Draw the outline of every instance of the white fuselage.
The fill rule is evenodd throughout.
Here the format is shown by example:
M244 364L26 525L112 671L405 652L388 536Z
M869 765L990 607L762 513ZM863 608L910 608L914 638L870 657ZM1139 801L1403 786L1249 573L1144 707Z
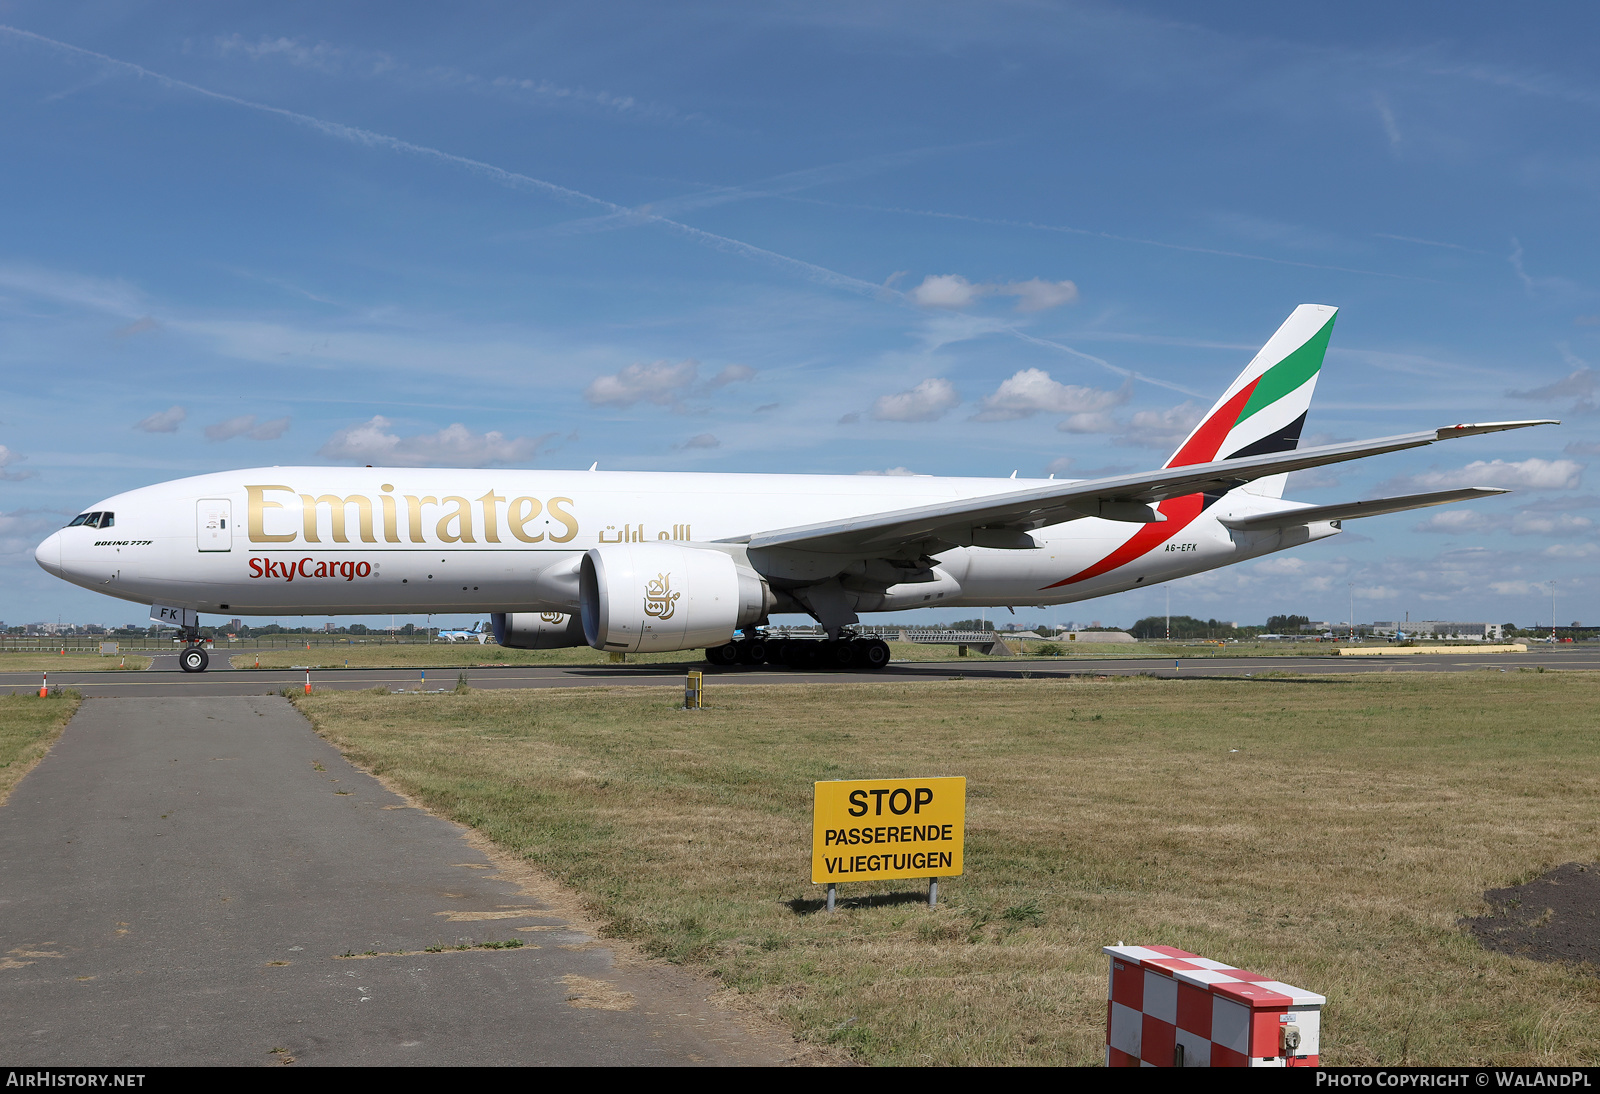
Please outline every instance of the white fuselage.
M373 468L275 467L203 475L129 491L98 502L91 510L113 514L110 527L67 527L51 535L35 552L42 567L73 583L130 601L244 615L312 615L480 612L572 612L577 604L576 563L587 550L607 543L673 541L698 547L766 531L1039 487L1042 481L968 478ZM1288 509L1293 504L1236 489L1150 549L1098 575L1059 585L1105 558L1147 526L1088 517L1032 532L1037 549L954 548L937 555L936 581L897 585L861 604L861 610L1056 604L1087 599L1214 568L1331 535L1338 529L1328 524L1257 533L1230 531L1218 519Z

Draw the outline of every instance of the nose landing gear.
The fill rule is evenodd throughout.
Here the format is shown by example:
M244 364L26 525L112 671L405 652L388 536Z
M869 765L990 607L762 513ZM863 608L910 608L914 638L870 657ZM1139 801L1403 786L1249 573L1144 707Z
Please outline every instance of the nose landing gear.
M179 655L179 667L185 673L203 673L208 667L209 659L196 626L186 626L183 631L183 648Z

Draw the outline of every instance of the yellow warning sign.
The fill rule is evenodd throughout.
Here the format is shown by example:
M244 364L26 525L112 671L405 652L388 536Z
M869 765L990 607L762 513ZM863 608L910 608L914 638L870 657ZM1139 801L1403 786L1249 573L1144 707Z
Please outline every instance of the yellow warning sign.
M812 879L817 884L915 877L945 877L963 874L965 777L831 781L815 783Z

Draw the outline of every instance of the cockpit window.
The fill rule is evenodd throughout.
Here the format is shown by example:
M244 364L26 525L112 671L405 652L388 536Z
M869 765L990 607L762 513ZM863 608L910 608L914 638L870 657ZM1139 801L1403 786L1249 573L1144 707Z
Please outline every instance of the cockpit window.
M65 527L83 526L102 529L114 527L114 512L89 512L77 516Z

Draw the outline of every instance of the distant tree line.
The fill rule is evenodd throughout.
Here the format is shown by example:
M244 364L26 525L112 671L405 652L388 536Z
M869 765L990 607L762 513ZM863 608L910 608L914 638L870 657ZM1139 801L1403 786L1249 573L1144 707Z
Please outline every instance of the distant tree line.
M1170 635L1173 640L1214 639L1225 640L1251 637L1260 632L1260 627L1237 627L1214 618L1204 620L1184 615L1172 615L1170 619ZM1168 618L1164 616L1149 616L1139 620L1128 628L1128 633L1141 640L1166 638L1168 634Z

